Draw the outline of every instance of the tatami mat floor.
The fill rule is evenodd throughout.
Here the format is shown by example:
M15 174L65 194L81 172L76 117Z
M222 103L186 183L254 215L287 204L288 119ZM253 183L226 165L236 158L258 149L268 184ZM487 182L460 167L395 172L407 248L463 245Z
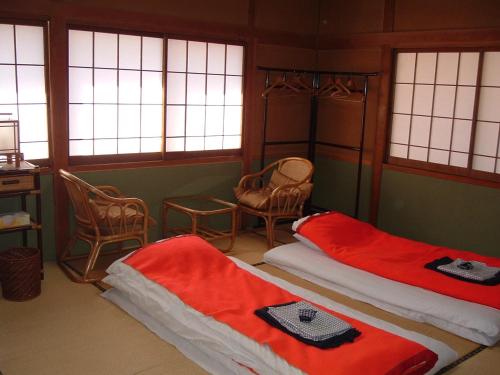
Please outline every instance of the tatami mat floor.
M116 375L205 374L203 370L181 354L172 346L164 342L131 317L109 302L99 297L100 291L92 285L71 283L54 263L48 262L46 266L46 277L42 284L42 294L33 300L24 302L10 302L0 298L0 375L69 375L90 374ZM407 328L418 330L446 342L462 355L479 346L434 328L395 317L365 304L353 301L345 297L338 297L341 302L397 323ZM479 374L489 375L497 374L500 367L500 347L486 349L449 372L454 375ZM261 262L263 254L266 250L265 238L261 233L251 232L238 236L233 252L227 253L252 264ZM293 240L287 231L278 231L278 241L289 242ZM260 268L277 275L282 272L264 264ZM291 281L307 287L316 288L292 277ZM319 288L322 293L330 294Z

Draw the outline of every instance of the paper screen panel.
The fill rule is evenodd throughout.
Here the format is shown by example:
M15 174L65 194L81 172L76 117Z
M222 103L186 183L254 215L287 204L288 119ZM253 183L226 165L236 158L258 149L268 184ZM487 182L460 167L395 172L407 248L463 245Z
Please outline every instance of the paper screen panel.
M184 106L167 106L166 113L166 136L170 137L185 136L185 114L186 110Z
M47 108L45 104L31 104L27 105L19 105L19 122L24 125L20 127L20 142L48 141L47 120Z
M224 96L224 86L225 82L224 80L224 76L216 75L207 75L207 92L206 105L223 105L225 97Z
M439 53L438 56L436 79L436 84L452 85L456 85L457 81L458 69L459 57L459 53Z
M155 72L143 71L142 74L142 104L162 104L163 96L162 72Z
M242 105L242 77L236 76L226 76L226 82L225 105Z
M187 137L186 140L186 151L199 151L204 150L204 137Z
M86 68L69 68L69 103L93 103L93 73L92 69Z
M461 52L460 55L460 65L458 81L458 85L470 85L475 86L477 82L479 56L479 52Z
M95 32L94 35L94 66L97 68L117 68L118 50L118 34L102 33Z
M166 151L169 152L173 152L184 151L185 149L185 138L166 138Z
M464 119L472 119L474 110L475 92L475 87L458 86L457 91L455 109L455 118Z
M193 73L205 73L206 71L207 47L207 43L200 42L196 42L188 41L188 72Z
M485 121L489 121L500 122L500 87L482 87L480 94L479 106L478 115L478 120Z
M478 121L476 127L476 132L474 148L474 153L478 155L495 157L497 154L498 141L499 133L499 123L484 122Z
M15 29L16 31L16 55L18 64L31 64L44 65L44 52L43 27L39 26L32 26L16 25Z
M0 24L0 44L3 48L0 48L0 64L15 64L14 38L14 25L6 24Z
M243 58L244 50L242 46L227 45L226 62L226 74L233 75L243 75Z
M454 86L441 85L435 87L434 95L433 114L434 116L447 117L453 117L454 113L456 87Z
M118 103L123 104L141 104L141 75L140 71L120 70L119 73L119 98Z
M75 156L92 155L94 150L93 145L93 140L70 140L69 145L69 151L70 155Z
M0 65L0 103L7 103L12 104L17 102L16 84L16 80L15 65Z
M68 36L69 64L71 66L92 67L93 63L93 32L87 31L73 30L69 30Z
M415 86L408 84L396 84L395 87L394 102L393 109L395 113L412 114L413 87Z
M187 81L187 104L192 104L205 105L205 84L206 76L199 74L188 74Z
M238 106L231 106L229 107L225 107L224 118L224 135L237 135L241 134L242 118L242 107Z
M132 137L136 137L140 136L141 130L141 107L138 105L118 105L118 137L121 138Z
M94 107L94 138L117 138L117 115L118 117L117 109L115 105L107 105L105 104L97 105L97 103Z
M163 38L146 37L142 37L142 69L147 70L162 71L163 67Z
M428 116L432 114L433 94L433 86L429 85L420 85L416 84L414 91L413 110L413 114L424 115Z
M408 144L409 140L409 136L410 124L411 116L407 115L394 114L392 122L391 141L397 143Z
M226 48L225 44L220 44L208 43L208 58L207 73L218 74L224 74L225 70L225 54Z
M223 141L223 149L237 149L241 148L241 136L224 136Z
M125 139L118 139L118 154L139 153L141 150L141 145L140 138L129 138Z
M208 136L223 135L224 117L224 106L211 106L206 108L206 125L205 134Z
M472 125L472 121L462 120L456 120L455 118L453 126L452 149L454 151L459 151L463 152L468 153L470 148L470 140Z
M18 66L17 69L18 91L18 103L46 103L45 80L45 72L43 66Z
M20 147L25 159L29 160L30 159L45 159L49 158L48 142L31 142L29 143L21 143Z
M167 66L167 70L171 72L186 72L187 66L187 41L182 40L168 39L168 51Z
M186 100L186 74L182 73L167 73L167 96L166 100L167 104L184 104Z
M69 104L69 139L93 139L93 104Z
M410 145L414 145L423 147L427 147L429 142L431 118L423 116L412 116L412 124L410 138Z
M396 78L395 83L414 83L415 67L416 53L399 53L397 56L397 63Z
M430 143L430 147L432 148L448 150L450 147L451 141L453 120L445 118L432 118L432 125Z
M118 150L117 149L117 139L96 139L94 142L94 154L97 155L103 155L116 154Z
M433 84L435 81L435 75L436 65L437 53L417 53L417 62L415 78L415 83L426 84Z
M433 149L431 148L429 151L428 161L432 163L447 165L448 165L449 157L450 152L445 150Z
M94 69L94 103L104 103L108 104L113 103L117 103L118 99L118 79L118 75L116 70L102 69Z
M204 136L205 118L205 107L201 106L188 106L186 113L186 136Z
M161 137L158 137L154 138L141 138L141 142L140 146L141 148L141 152L160 152L162 148L162 141Z
M162 105L143 105L141 112L141 137L162 137L163 121Z
M119 69L141 69L141 36L119 35Z
M500 52L485 52L483 62L482 75L481 86L500 86Z
M408 154L408 146L406 145L394 144L393 142L390 147L390 155L394 157L405 158L407 158Z

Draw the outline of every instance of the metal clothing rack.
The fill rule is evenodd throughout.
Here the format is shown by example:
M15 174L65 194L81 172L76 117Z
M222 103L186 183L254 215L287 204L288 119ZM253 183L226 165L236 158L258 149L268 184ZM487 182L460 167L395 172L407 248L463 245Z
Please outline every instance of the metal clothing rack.
M263 141L261 147L261 158L260 163L261 169L264 168L266 147L272 145L308 144L308 159L315 162L315 152L317 144L330 147L350 150L358 152L356 183L356 197L354 213L354 217L358 218L359 210L362 168L362 161L365 137L366 113L366 99L368 92L368 78L380 75L376 72L363 73L359 72L325 71L321 70L305 70L274 68L257 66L258 70L266 72L265 89L270 86L270 73L275 72L301 74L312 74L312 88L316 93L319 88L322 75L328 75L354 77L363 77L363 96L362 105L361 128L361 134L359 144L354 146L318 141L316 138L318 105L318 96L313 94L311 97L311 106L309 130L309 139L297 141L267 141L268 112L269 102L268 94L264 98L264 120ZM323 211L327 209L315 206L314 210Z

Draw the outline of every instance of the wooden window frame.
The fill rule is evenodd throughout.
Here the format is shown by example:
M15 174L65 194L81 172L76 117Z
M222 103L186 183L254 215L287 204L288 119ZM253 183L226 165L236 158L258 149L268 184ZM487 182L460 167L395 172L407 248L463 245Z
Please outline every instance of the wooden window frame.
M483 69L484 52L500 52L500 47L473 47L463 48L443 47L441 48L400 48L392 50L392 57L393 65L391 81L391 88L389 100L388 125L384 162L388 169L392 169L411 172L420 171L418 174L450 176L448 178L470 183L496 187L500 187L500 174L493 172L485 172L472 169L472 161L474 154L475 139L481 87L481 81ZM420 53L431 52L435 53L446 52L479 52L478 72L475 90L473 113L471 121L471 133L467 167L460 167L435 163L427 161L422 161L396 157L390 155L390 150L393 121L395 90L396 86L397 58L398 53ZM426 148L430 151L430 146ZM433 86L437 85L434 81ZM429 117L433 118L432 113Z
M52 165L53 153L52 137L51 114L50 107L51 109L50 84L49 53L49 27L47 19L14 18L0 18L0 24L11 24L17 26L37 26L43 28L44 67L46 108L47 130L47 135L48 157L41 159L29 159L30 162L42 167L49 167ZM19 117L19 107L18 92L16 91L18 114ZM16 78L17 76L17 57L16 58ZM13 52L17 55L17 50ZM22 127L22 123L20 121L20 127ZM16 87L17 85L17 77L16 79Z
M158 37L163 39L163 54L162 77L163 86L162 111L162 150L158 152L119 154L70 156L68 146L68 165L71 170L93 170L93 167L106 168L133 165L137 167L169 164L229 161L239 160L243 157L245 125L245 107L247 106L246 89L248 78L246 73L247 59L247 43L242 40L237 40L178 34L163 32L152 32L123 29L77 24L67 24L66 31L68 36L70 30L110 33L148 37ZM166 138L166 97L167 55L168 39L177 39L196 42L225 44L243 47L242 86L242 120L241 143L240 148L236 149L191 151L179 151L167 152L165 148ZM67 101L68 115L66 119L66 124L68 131L68 137L66 141L69 147L69 85L67 85ZM67 61L67 68L69 74L69 61ZM67 51L69 57L69 39Z

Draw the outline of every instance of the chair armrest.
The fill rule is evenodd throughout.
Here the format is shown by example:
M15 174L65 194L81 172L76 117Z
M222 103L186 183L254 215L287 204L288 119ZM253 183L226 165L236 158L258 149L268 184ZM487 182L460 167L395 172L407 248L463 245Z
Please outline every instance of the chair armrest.
M97 188L94 188L90 191L94 197L93 198L94 214L98 216L98 220L100 227L104 226L109 233L115 234L122 234L137 231L148 231L149 211L147 204L141 199L128 197L116 197L109 195ZM120 190L114 188L109 192L114 193Z
M125 196L119 189L114 186L108 185L97 185L95 187L103 192L109 196L116 197L125 197Z
M276 187L272 192L270 196L270 200L269 204L270 210L277 210L284 213L287 213L299 210L301 210L303 204L309 196L304 190L300 189L300 186L304 185L304 182L300 182L298 183L288 184Z
M251 185L252 189L257 187L255 186L257 181L261 181L263 184L263 175L275 167L279 162L280 161L277 161L270 164L260 171L255 173L246 175L241 178L239 184L238 183L238 188L245 188L249 185L246 184L251 181Z

